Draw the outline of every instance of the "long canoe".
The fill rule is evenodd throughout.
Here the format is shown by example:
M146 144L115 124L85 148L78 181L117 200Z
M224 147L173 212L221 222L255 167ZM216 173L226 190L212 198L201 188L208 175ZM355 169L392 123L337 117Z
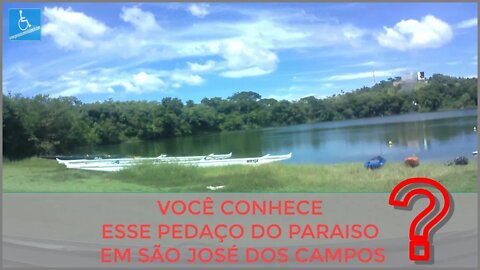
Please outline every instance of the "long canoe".
M41 158L46 159L51 159L55 160L58 159L67 161L68 160L86 160L105 159L123 158L126 156L118 155L96 154L93 154L95 155L68 155L70 156L64 155L52 155L40 156Z
M259 157L247 158L225 159L217 159L210 156L207 156L202 159L198 160L184 160L154 161L153 164L173 164L185 166L210 167L226 166L237 165L260 165L275 162L286 160L292 158L292 153L285 155L269 155L269 154ZM111 162L109 163L93 163L76 166L74 165L72 166L66 163L67 168L84 170L97 171L112 172L119 171L134 165L140 164L142 163L121 163Z
M64 160L58 158L56 159L59 164L63 164L67 166L82 166L92 164L96 164L100 165L104 163L109 164L115 163L116 164L123 164L138 163L147 161L157 161L161 162L172 161L183 161L200 160L207 157L214 159L227 159L231 157L233 153L223 154L219 154L217 155L212 153L212 154L205 156L173 156L161 155L157 157L150 157L144 158L140 157L136 158L125 158L91 159Z

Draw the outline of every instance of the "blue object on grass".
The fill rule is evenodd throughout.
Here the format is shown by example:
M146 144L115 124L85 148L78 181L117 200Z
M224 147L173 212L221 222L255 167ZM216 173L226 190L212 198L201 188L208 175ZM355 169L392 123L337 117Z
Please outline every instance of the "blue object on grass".
M386 162L385 158L384 158L380 156L377 156L372 158L366 162L365 163L365 168L370 169L377 169L382 167Z

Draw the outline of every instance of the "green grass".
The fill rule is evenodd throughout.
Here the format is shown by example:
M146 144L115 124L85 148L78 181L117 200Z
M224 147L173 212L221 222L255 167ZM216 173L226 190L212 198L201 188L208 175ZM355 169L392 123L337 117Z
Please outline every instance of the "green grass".
M448 166L438 163L422 163L418 168L409 168L400 163L388 163L381 169L372 171L364 169L362 163L354 163L330 165L288 165L279 163L259 166L235 166L212 168L187 167L171 165L140 165L120 172L110 173L75 170L68 169L52 160L34 158L25 160L3 162L3 186L4 192L183 192L211 192L205 187L210 185L214 186L225 185L225 188L214 192L390 192L395 185L404 179L417 176L432 178L439 181L451 192L477 192L477 167L476 160L472 160L468 166Z

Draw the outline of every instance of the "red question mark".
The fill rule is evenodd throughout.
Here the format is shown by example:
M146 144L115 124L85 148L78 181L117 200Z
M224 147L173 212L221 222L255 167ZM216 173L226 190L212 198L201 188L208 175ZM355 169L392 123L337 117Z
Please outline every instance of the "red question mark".
M404 208L408 207L413 197L420 195L426 196L429 200L429 205L415 217L411 224L409 232L410 242L409 250L410 260L415 261L429 261L431 257L430 248L429 236L432 229L436 225L448 214L451 204L449 193L441 184L434 180L427 178L421 178L409 178L399 183L392 191L389 198L389 204L397 207ZM441 192L444 202L442 209L425 225L420 235L416 234L415 231L419 222L435 209L435 198L432 192L428 190L413 186L418 184L430 186ZM403 198L396 198L402 189L410 187L412 189L407 192ZM423 254L415 252L419 249L423 250Z

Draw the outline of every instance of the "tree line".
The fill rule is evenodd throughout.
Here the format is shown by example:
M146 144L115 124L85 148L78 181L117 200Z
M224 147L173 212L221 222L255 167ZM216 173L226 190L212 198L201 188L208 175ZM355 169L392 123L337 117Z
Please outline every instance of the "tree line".
M324 98L306 97L296 101L278 100L271 98L264 98L256 92L238 92L225 99L217 97L202 99L200 103L195 103L191 100L184 102L177 98L166 97L159 101L130 101L122 102L110 100L92 103L83 103L75 97L50 97L46 95L27 97L17 94L3 94L3 155L12 160L37 155L70 153L80 146L110 144L120 143L129 140L155 140L163 138L213 132L229 131L263 127L299 124L304 123L393 115L412 112L425 112L450 109L459 109L477 106L477 78L459 78L435 74L426 83L420 82L408 87L398 82L398 77L379 82L371 87L363 87L350 92L343 92Z

